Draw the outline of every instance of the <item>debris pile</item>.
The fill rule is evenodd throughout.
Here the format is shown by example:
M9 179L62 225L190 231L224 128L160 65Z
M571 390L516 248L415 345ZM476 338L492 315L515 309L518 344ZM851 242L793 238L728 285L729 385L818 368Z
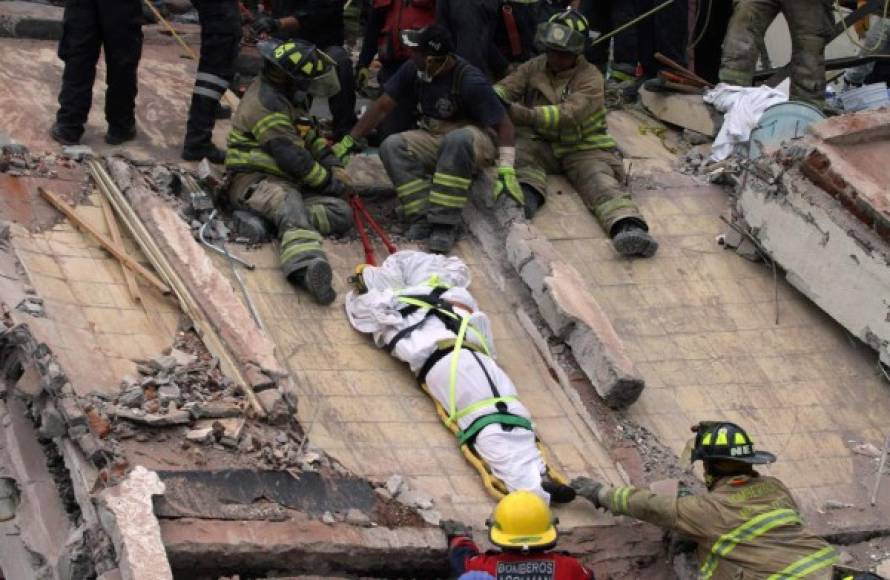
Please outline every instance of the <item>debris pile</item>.
M68 152L67 146L61 155L51 153L39 154L34 154L25 146L17 144L6 144L0 147L0 172L15 177L27 177L58 178L58 168L74 168L81 156ZM86 147L82 149L90 149Z

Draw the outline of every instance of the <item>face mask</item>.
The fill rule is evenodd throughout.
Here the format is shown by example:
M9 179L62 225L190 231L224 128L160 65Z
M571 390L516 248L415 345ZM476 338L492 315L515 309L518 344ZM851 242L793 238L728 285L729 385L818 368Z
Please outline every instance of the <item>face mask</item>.
M449 58L447 57L427 57L424 70L417 69L417 77L421 82L430 83L442 70L445 66ZM433 72L428 72L432 69L436 70Z
M309 84L308 89L308 93L313 96L321 98L328 98L335 95L340 92L340 83L334 68L329 68L328 71L319 76L312 79Z

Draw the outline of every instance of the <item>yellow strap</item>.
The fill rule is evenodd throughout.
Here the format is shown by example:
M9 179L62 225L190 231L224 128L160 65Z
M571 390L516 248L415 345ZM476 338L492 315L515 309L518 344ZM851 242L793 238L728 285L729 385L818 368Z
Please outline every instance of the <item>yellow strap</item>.
M405 296L398 296L399 300L407 304L417 306L423 309L429 310L434 307L430 304L417 299ZM490 356L490 352L484 337L478 330L471 326L469 328L482 347L485 354ZM460 317L453 313L443 309L435 309L441 313L456 320ZM464 318L468 320L467 316L462 318Z
M768 580L794 580L802 578L818 570L834 564L837 560L838 556L834 548L830 546L826 546L820 550L796 561L781 571L768 577Z

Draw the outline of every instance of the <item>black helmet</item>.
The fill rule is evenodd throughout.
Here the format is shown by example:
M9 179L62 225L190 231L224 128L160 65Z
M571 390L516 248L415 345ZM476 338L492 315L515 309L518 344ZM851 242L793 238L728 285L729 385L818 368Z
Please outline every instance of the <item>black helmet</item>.
M433 24L420 29L407 30L402 32L402 41L405 46L416 49L430 56L445 56L454 51L454 46L452 37L450 33L447 29L440 25Z
M296 82L298 87L318 96L331 96L339 91L339 82L336 73L336 65L332 58L312 44L301 40L289 40L284 42L276 41L264 41L257 44L258 50L267 63L275 70L283 73L290 79Z
M546 22L539 24L534 41L540 50L552 50L580 54L585 50L590 34L590 29L588 21L582 14L573 8L569 8L554 15Z
M736 424L728 422L702 422L692 428L696 435L695 442L692 452L692 461L728 460L751 464L765 464L772 463L777 459L774 454L767 452L754 450L753 442L745 431Z

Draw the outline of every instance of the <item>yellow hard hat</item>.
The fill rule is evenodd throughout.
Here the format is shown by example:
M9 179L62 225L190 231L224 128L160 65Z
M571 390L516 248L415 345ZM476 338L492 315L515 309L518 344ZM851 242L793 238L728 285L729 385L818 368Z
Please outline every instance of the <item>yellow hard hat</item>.
M556 544L558 534L555 521L548 506L541 497L527 490L518 490L507 495L497 505L489 522L489 536L492 543L504 549L521 550L548 548Z

